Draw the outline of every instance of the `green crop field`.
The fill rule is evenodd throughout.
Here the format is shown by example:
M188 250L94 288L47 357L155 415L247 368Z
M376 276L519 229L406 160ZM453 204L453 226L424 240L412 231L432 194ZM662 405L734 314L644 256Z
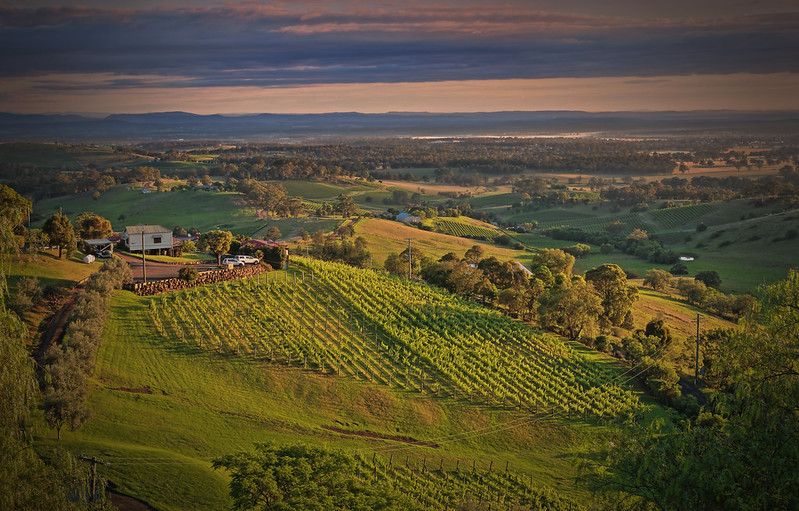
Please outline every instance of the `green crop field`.
M274 272L260 278L201 287L154 297L137 297L126 291L115 294L88 399L95 416L80 430L63 432L61 444L76 452L99 456L109 463L99 470L118 485L118 491L140 498L158 509L221 509L230 507L226 473L211 470L211 459L269 440L282 445L300 442L341 448L357 457L359 478L385 480L420 504L433 509L450 509L476 495L496 506L527 502L542 488L552 488L565 497L587 504L591 496L575 485L572 458L603 430L596 416L628 416L648 409L626 385L631 376L609 359L430 286L335 264L297 259L294 273ZM38 439L43 449L55 444L54 434L46 433Z
M502 234L500 230L490 225L466 220L441 217L433 220L433 229L437 232L454 236L466 238L492 240Z
M150 316L162 336L184 340L208 349L262 357L334 373L366 378L390 386L464 397L476 392L485 400L537 410L553 407L589 412L595 415L614 415L633 409L636 398L616 387L606 385L615 376L610 372L593 370L557 341L493 311L459 300L440 289L341 265L306 260L298 267L304 271L298 286L296 271L291 279L274 277L270 285L261 286L251 279L246 286L218 286L164 296L150 301Z
M334 201L341 193L351 193L354 191L360 191L364 188L359 187L345 186L335 186L328 183L303 181L275 181L274 184L282 185L290 195L303 197L305 199Z
M648 231L652 230L651 224L644 222L638 214L632 213L625 213L623 214L615 214L585 218L560 219L543 222L539 222L539 228L544 229L551 227L560 227L562 226L578 228L586 232L592 233L605 232L605 226L614 221L621 221L624 225L622 234L628 234L635 229L640 229Z
M713 211L716 208L711 204L704 203L700 204L664 209L653 210L648 213L657 223L665 229L672 229L681 226Z

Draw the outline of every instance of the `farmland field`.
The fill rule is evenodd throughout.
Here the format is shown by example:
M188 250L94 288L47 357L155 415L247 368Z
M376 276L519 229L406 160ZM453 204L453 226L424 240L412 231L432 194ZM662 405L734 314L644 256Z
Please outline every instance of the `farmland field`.
M303 260L293 273L274 272L256 279L207 286L144 299L127 292L116 293L88 402L96 414L80 431L63 433L61 444L73 450L103 457L109 464L99 470L119 485L118 490L141 499L162 510L229 508L226 474L210 469L211 459L268 440L284 445L298 442L339 447L357 457L360 478L387 480L420 504L435 509L451 508L471 493L491 502L522 501L549 486L567 498L586 503L590 497L573 483L574 468L568 460L602 429L595 416L627 415L647 409L626 386L630 376L609 359L426 285L342 266ZM56 444L50 432L39 438L42 448ZM469 330L456 326L465 322L477 327ZM371 439L355 433L371 431ZM391 440L395 435L415 442Z
M484 239L490 241L500 235L501 231L490 225L464 219L455 219L442 217L435 219L432 223L435 231L441 233L459 237L477 239Z

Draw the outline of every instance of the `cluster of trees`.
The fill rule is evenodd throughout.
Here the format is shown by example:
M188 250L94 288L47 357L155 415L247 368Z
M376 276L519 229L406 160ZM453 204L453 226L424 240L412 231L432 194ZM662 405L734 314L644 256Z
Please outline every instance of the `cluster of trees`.
M131 273L127 263L117 257L111 257L100 270L89 277L85 284L85 290L77 298L69 317L67 329L62 343L48 350L45 362L42 383L44 394L43 408L46 421L57 433L59 440L62 427L67 424L72 430L79 428L90 414L86 404L86 379L93 373L96 350L100 343L105 322L109 312L111 295L115 289L120 289L124 283L131 280Z
M38 199L93 191L102 192L118 184L146 182L160 180L161 174L158 169L147 166L112 168L101 170L94 168L71 169L67 170L60 168L43 168L28 164L19 164L4 162L0 162L0 181L11 184L18 192Z
M629 206L650 201L654 199L679 200L691 200L709 202L741 197L746 198L774 197L791 198L796 195L799 184L799 174L790 167L778 176L769 176L756 179L733 176L720 178L716 177L698 176L690 180L677 177L666 178L659 181L646 182L642 180L623 187L615 187L609 186L601 190L601 197L623 206Z
M719 332L715 344L714 363L705 367L705 379L711 379L718 391L697 416L671 425L658 420L637 430L626 430L608 444L614 446L591 464L590 479L598 490L608 492L612 501L622 503L626 509L796 509L799 504L799 473L796 469L799 457L799 356L799 274L792 270L785 280L761 290L761 297L754 309L747 314L736 331Z
M706 310L728 318L735 319L740 318L752 308L756 300L753 296L748 294L738 295L722 293L715 288L721 283L720 279L715 271L698 272L694 279L684 278L678 279L675 285L676 290L689 302L699 306Z
M344 238L340 240L329 237L322 242L315 245L312 254L319 259L327 261L339 261L354 266L364 268L368 267L370 263L372 255L367 249L368 243L366 239L362 237L358 237L353 240Z
M387 484L365 483L354 477L358 467L354 458L340 451L302 445L279 447L270 443L256 444L253 452L240 452L215 459L212 466L216 469L223 468L231 474L230 493L234 501L234 509L272 509L276 510L305 509L319 510L330 509L370 509L401 510L419 508L409 498L395 491Z
M677 262L679 257L674 251L666 249L660 241L648 237L645 231L637 229L626 236L619 233L625 228L625 224L617 221L606 225L606 232L588 232L576 227L555 227L542 230L542 235L556 239L589 243L600 246L603 253L610 253L615 250L644 259L650 262L661 264L673 264Z
M0 271L0 458L0 509L57 509L70 510L85 509L104 510L112 508L104 499L104 480L99 480L93 495L90 490L88 466L81 466L73 456L62 449L51 451L46 464L33 447L33 431L38 426L31 413L40 401L39 389L32 359L26 349L27 325L6 305L7 291L5 272ZM0 184L0 268L5 268L11 257L20 247L14 231L22 226L31 210L31 203L9 187Z
M304 212L304 210L301 197L289 196L282 185L278 184L276 185L253 179L245 179L237 183L236 190L244 194L249 203L269 214L273 214L280 217L291 217L298 216Z
M628 285L625 273L617 265L606 264L588 271L584 277L572 274L575 257L559 249L542 249L535 257L531 268L527 270L518 263L511 261L500 262L496 257L483 258L483 248L476 244L461 257L452 252L437 260L426 257L421 251L413 247L398 254L390 254L385 263L386 270L397 275L417 277L461 295L476 298L487 304L501 308L509 313L528 320L536 318L542 326L574 339L584 336L608 331L615 326L630 328L632 324L631 308L638 295L635 288Z

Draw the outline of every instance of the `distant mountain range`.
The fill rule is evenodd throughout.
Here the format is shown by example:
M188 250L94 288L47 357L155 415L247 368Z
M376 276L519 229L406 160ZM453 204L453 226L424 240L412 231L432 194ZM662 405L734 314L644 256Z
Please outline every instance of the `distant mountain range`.
M0 141L40 141L118 143L184 139L190 140L249 141L409 136L478 136L569 135L592 134L610 136L753 135L799 136L799 112L692 111L688 112L651 112L509 111L478 113L427 113L405 112L374 114L353 113L217 115L199 115L183 112L167 112L140 114L113 114L100 119L76 115L29 115L0 113Z

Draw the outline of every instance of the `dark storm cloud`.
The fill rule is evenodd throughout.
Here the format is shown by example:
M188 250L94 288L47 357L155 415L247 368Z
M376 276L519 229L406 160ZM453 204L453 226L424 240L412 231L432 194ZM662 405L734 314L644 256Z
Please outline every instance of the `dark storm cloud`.
M249 4L221 7L147 10L66 8L19 9L0 8L0 64L6 77L16 77L63 73L123 75L124 79L105 81L105 88L153 86L277 86L316 83L363 83L525 78L638 76L651 77L664 75L799 72L799 15L791 13L681 21L647 21L608 17L517 11L499 7L431 8L386 11L353 8L342 15L322 10L298 12ZM46 87L57 88L63 86L49 81Z

